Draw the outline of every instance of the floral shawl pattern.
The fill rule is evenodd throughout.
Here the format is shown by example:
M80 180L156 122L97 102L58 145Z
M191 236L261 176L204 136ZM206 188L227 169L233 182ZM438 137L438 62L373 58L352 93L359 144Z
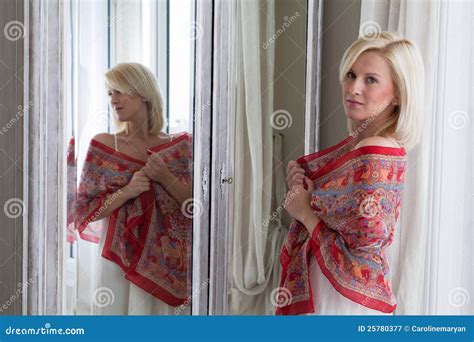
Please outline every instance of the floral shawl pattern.
M72 137L69 142L67 153L67 221L66 238L67 242L72 243L76 241L76 237L74 229L75 212L77 189L77 176L76 178L77 162L75 156L75 139Z
M189 302L190 294L191 246L192 220L182 209L180 204L157 182L152 182L150 190L128 201L110 214L102 256L116 263L124 271L126 279L170 305L177 306ZM130 181L134 173L144 167L145 163L113 149L93 139L87 153L78 190L75 217L75 226L82 239L98 243L100 234L95 220L117 192ZM168 142L149 149L154 153L159 153L171 172L182 182L192 182L192 137L186 133L182 133Z
M286 297L289 301L278 303L277 314L283 315L300 314L314 312L312 293L309 280L309 263L312 252L323 273L338 292L357 303L382 312L391 313L396 307L396 299L391 289L389 267L386 250L393 240L394 229L398 219L401 202L406 161L405 149L375 146L364 146L351 151L352 146L348 143L353 139L350 135L347 139L328 149L299 158L298 162L303 168L306 174L314 183L311 205L315 213L321 220L310 237L307 229L298 221L293 221L280 257L283 269L278 298Z

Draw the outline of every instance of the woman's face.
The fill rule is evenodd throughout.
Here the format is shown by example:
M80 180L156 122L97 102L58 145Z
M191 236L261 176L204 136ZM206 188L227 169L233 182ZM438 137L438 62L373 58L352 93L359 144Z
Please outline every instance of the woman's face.
M345 113L351 119L357 121L363 121L370 118L382 122L392 114L395 108L394 104L396 88L392 76L391 69L387 61L378 52L369 51L361 54L345 76L342 86Z
M142 97L138 95L132 95L124 94L117 90L113 89L109 89L108 94L110 102L111 107L115 112L119 121L124 122L128 121L132 121L141 122L146 119L147 111L147 106Z

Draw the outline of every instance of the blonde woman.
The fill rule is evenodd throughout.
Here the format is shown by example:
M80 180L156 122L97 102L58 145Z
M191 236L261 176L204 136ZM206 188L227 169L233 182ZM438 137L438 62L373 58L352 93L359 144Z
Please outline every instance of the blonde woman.
M387 249L392 241L401 203L406 161L406 151L414 146L420 138L423 114L424 86L423 63L419 52L414 43L395 33L382 32L375 37L363 37L354 42L346 51L340 65L340 80L342 87L343 105L348 121L350 135L341 142L329 148L300 158L289 163L287 179L289 190L284 206L294 219L281 255L283 270L280 292L281 301L276 314L308 314L359 315L390 314L396 309L396 299L391 288Z
M117 134L99 134L92 139L86 157L78 191L75 218L75 226L82 238L99 244L101 252L94 298L93 314L188 314L190 301L191 219L181 207L192 195L192 138L186 133L171 135L164 133L163 102L155 76L149 69L139 63L121 63L105 73L107 92L119 129Z

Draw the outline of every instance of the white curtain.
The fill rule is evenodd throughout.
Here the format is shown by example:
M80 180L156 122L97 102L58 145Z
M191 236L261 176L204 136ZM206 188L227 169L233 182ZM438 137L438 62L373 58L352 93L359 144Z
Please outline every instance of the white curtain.
M108 26L114 24L116 19L107 17L107 1L68 3L65 19L66 38L64 42L64 50L67 55L68 72L66 76L67 87L66 98L69 105L67 113L70 123L70 135L75 137L75 144L77 163L77 179L79 180L83 164L90 140L98 133L107 132L111 121L108 112L104 74L108 68ZM100 252L97 244L86 241L78 238L72 247L72 253L70 253L71 245L67 245L64 255L65 263L65 285L66 297L65 313L85 315L92 313L92 306L94 294L96 287L95 281L97 270L97 259Z
M66 182L65 172L66 140L64 135L65 129L63 94L64 69L63 64L63 52L60 48L64 33L62 23L63 5L62 1L36 1L30 0L23 2L25 12L25 23L13 28L25 34L24 41L17 40L18 44L25 43L25 61L16 60L24 66L14 76L23 81L24 89L24 136L23 163L26 208L24 237L27 241L27 249L23 255L28 265L26 278L24 284L28 283L27 298L23 313L30 315L54 315L61 314L63 269L62 260L57 260L63 251L62 239L64 235L62 230L66 221L64 216L65 206L62 192ZM13 145L21 136L9 142ZM6 231L6 227L2 225L2 229ZM5 11L2 15L9 13Z
M272 292L278 285L280 275L279 256L286 231L279 220L268 222L272 212L278 213L276 209L285 192L283 171L281 165L276 165L272 159L281 160L281 136L272 132L271 115L273 111L273 80L274 44L263 45L274 33L275 21L275 4L273 0L246 0L237 2L237 30L234 51L236 85L236 110L234 140L231 146L235 146L234 153L235 174L231 244L231 291L230 314L273 314L275 309L271 298Z
M409 153L406 183L400 222L390 254L393 286L398 302L396 314L464 314L473 314L474 259L472 250L474 243L473 133L474 41L474 3L469 1L420 1L408 0L386 1L362 0L360 34L379 29L398 32L415 42L420 49L425 63L426 83L426 98L425 121L422 142L418 147Z

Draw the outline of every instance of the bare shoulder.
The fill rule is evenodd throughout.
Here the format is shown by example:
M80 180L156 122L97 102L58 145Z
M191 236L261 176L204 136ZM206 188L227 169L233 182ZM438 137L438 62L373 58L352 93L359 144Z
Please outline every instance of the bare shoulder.
M114 137L112 134L104 133L99 133L93 137L93 141L94 140L105 145L113 148L114 146Z
M356 145L356 148L367 146L373 146L390 147L399 148L400 146L396 144L396 143L393 138L390 138L378 136L372 136L374 137L369 137L362 140Z

